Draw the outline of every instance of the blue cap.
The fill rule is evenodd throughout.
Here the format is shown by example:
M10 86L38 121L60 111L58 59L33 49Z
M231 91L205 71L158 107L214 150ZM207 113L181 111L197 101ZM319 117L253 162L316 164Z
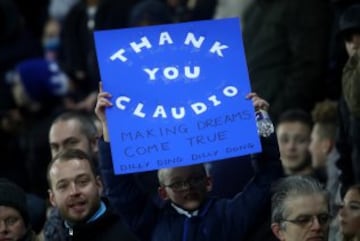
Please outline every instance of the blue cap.
M40 58L31 59L20 62L14 69L19 73L21 81L27 94L28 94L31 99L39 102L43 102L45 101L63 96L68 92L68 79L66 75L61 71L57 63Z

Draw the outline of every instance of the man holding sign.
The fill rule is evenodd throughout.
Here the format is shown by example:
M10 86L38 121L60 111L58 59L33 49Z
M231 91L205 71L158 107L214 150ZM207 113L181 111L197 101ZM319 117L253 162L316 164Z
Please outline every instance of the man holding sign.
M118 211L122 213L128 223L142 240L163 241L193 241L237 241L242 240L250 227L255 224L262 206L270 199L270 184L283 175L281 166L276 138L274 134L267 138L261 138L263 152L253 157L256 164L255 176L243 191L230 200L212 198L207 195L212 186L212 180L207 174L202 164L162 169L158 169L159 189L158 187L159 196L165 201L161 204L153 202L152 197L143 192L132 174L115 176L114 172L109 142L109 135L105 113L105 109L114 106L110 100L111 94L107 92L103 92L101 87L95 111L103 126L103 139L100 143L100 169L104 178L106 194ZM251 99L256 109L268 109L268 103L259 97L255 93L247 94L247 99Z

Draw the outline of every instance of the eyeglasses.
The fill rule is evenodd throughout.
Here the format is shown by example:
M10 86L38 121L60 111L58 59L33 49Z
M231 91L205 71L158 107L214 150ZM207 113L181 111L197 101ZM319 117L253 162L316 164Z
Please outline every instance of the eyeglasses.
M315 217L321 226L329 224L329 223L331 219L331 215L330 215L326 213L322 213L324 214L314 215L302 215L294 219L287 219L281 220L285 222L290 222L297 225L304 227L309 227L313 225Z
M20 219L20 217L15 216L11 216L9 217L8 217L4 219L0 219L0 223L5 223L3 224L7 227L10 227L16 224Z
M177 181L172 183L168 185L162 185L165 187L171 188L173 191L178 192L184 191L188 189L190 187L197 187L203 184L206 179L206 176L199 176L197 177L191 177L185 180L181 181Z

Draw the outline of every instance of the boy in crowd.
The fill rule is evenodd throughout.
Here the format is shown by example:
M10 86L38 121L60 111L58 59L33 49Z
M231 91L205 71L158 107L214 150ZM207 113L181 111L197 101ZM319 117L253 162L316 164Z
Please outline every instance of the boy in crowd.
M100 141L100 170L104 178L107 195L114 205L125 217L128 223L143 240L162 241L194 240L199 241L242 240L249 229L259 217L259 207L263 206L270 197L270 184L283 175L280 162L276 139L275 135L261 139L263 152L257 155L257 166L254 177L243 191L231 199L218 199L208 196L212 186L212 181L202 164L172 168L160 169L158 173L159 185L158 189L159 195L164 201L160 204L152 202L150 198L138 187L133 174L116 176L113 171L112 160L109 143L109 137L105 115L105 108L110 108L112 104L109 99L111 93L103 92L100 87L95 113L103 124L103 133L104 141ZM255 108L267 109L269 104L254 93L250 93L247 98L252 100Z

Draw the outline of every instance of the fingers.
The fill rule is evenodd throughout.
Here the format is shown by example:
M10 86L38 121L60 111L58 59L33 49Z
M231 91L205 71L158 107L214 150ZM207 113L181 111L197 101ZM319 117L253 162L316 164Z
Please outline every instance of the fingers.
M257 111L259 109L266 110L266 112L269 108L269 103L264 100L260 98L259 99L253 100L253 105Z
M257 96L257 93L253 92L249 92L251 93L247 94L246 98L248 99L252 99L253 97Z
M97 104L99 107L108 107L113 106L112 102L110 101L105 97L99 97L98 95Z
M246 97L247 99L251 99L256 110L261 109L268 111L270 105L269 104L267 101L258 96L255 92L250 92Z
M99 93L103 92L102 82L100 80L99 85Z
M102 86L102 82L99 82L99 92L97 96L97 106L98 104L103 107L108 107L113 105L109 99L113 96L110 93L106 92L104 92Z
M112 102L109 99L112 97L110 93L102 91L102 87L100 83L99 86L99 92L97 96L96 106L95 107L95 112L97 116L102 122L106 122L105 112L105 108L113 106Z

